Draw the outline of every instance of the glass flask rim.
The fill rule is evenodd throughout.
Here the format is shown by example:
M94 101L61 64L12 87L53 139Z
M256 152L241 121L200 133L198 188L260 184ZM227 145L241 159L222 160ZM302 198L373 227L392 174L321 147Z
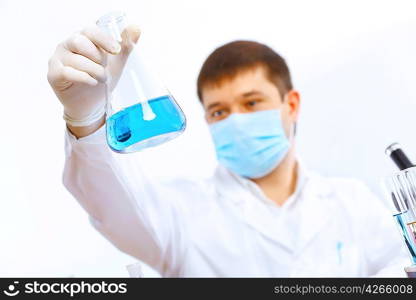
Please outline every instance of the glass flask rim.
M111 25L113 22L119 23L125 20L126 18L126 13L122 11L112 11L114 12L110 12L102 16L96 21L96 25L100 27L107 26Z

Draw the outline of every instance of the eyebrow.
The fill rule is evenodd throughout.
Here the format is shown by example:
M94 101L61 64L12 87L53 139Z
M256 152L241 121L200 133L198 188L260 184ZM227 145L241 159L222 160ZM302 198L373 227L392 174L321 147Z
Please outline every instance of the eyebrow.
M263 93L259 91L255 90L251 90L253 91L246 92L241 95L241 97L245 98L248 97L256 95L263 95Z
M257 90L253 90L246 92L240 95L242 96L239 97L246 98L247 98L251 96L261 95L265 95L263 93ZM219 102L216 102L209 104L206 108L207 111L213 108L221 105L221 103Z
M207 106L206 110L209 110L213 108L213 107L220 106L220 102L213 102L215 103L211 103L211 104Z

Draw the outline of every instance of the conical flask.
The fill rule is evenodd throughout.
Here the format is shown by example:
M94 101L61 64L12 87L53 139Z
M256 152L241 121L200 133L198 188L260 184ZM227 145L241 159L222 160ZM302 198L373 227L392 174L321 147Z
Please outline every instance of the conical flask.
M186 124L185 116L174 98L148 65L148 61L142 55L140 39L136 45L128 38L126 15L121 12L112 12L101 17L97 22L98 27L109 34L120 43L130 43L131 51L126 60L120 59L122 65L112 65L107 67L108 80L105 85L106 91L106 125L107 143L112 150L119 153L128 153L159 145L168 141L178 136L185 130Z

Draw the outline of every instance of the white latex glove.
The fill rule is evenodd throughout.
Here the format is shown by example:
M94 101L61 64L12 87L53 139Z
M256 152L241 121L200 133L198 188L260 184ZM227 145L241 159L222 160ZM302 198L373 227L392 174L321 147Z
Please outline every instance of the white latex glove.
M122 41L120 44L108 34L98 27L94 25L72 35L66 40L58 45L53 56L49 59L48 80L55 93L64 107L64 113L71 118L77 120L81 120L87 118L104 107L105 101L105 83L107 79L106 67L111 76L111 83L110 90L116 85L128 56L133 46L138 40L140 35L140 31L136 26L130 25L122 33ZM84 135L91 133L84 131ZM74 130L69 126L72 132Z

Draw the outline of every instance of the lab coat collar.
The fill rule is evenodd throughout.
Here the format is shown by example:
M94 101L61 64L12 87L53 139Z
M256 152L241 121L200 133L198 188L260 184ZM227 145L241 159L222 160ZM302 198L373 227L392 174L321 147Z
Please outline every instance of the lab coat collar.
M279 209L285 209L290 207L294 205L298 198L303 187L307 180L309 175L307 169L304 168L303 164L298 161L296 166L297 170L297 179L294 192ZM277 206L274 202L266 196L259 186L254 182L248 179L238 176L237 179L241 181L247 186L264 202L269 205Z
M238 197L235 197L235 192L242 188L245 190L250 190L255 193L256 197L261 200L267 203L267 204L276 205L273 201L266 196L261 189L256 183L233 172L227 169L223 165L218 165L215 174L215 176L218 186L221 186L220 191L221 194L231 194L228 198L237 203L240 203L242 199ZM283 206L288 206L295 202L309 178L315 175L307 169L304 165L302 161L298 159L297 162L297 174L298 176L296 184L295 191Z
M298 236L296 249L291 249L295 255L299 254L317 235L328 223L330 214L330 206L329 198L331 194L331 190L330 186L326 180L320 176L306 169L300 161L298 164L298 183L297 181L295 192L288 201L292 201L287 205L299 205L300 214ZM218 166L216 172L216 176L218 191L225 199L230 199L237 205L252 207L249 203L245 203L247 193L254 183L231 172L222 166ZM271 239L290 249L288 241L281 237L281 231L277 230L273 224L268 224L259 217L259 212L246 208L245 221L260 232ZM269 198L265 201L272 201ZM255 197L260 199L263 197Z

